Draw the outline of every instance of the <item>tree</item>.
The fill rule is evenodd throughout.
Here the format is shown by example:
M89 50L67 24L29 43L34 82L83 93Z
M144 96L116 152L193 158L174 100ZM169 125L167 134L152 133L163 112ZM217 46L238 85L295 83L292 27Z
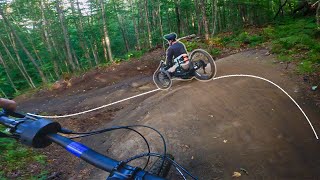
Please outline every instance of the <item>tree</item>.
M181 27L180 12L180 2L177 0L174 1L175 5L175 10L176 14L177 24L178 33L180 36L181 32Z
M275 16L274 15L274 20L280 13L280 11L283 17L284 10L283 9L286 4L287 4L288 0L285 0L282 4L282 0L279 0L279 8Z
M139 34L139 29L138 29L136 20L135 15L134 9L133 5L132 0L129 0L130 7L131 11L132 18L134 26L135 33L137 45L136 49L138 50L142 50L141 49Z
M5 44L2 40L1 38L0 41L7 54L11 60L19 70L31 88L35 88L35 86L32 80L25 69L23 63L18 64L12 56L10 52ZM19 62L21 61L19 60L18 60ZM22 65L22 69L21 67ZM4 65L4 62L3 63Z
M107 25L105 9L104 5L103 0L99 0L100 2L102 17L103 25L104 41L103 39L104 45L104 47L105 45L108 53L109 62L110 60L112 63L113 59L111 49L110 42L110 38L109 38ZM106 56L106 52L105 54L105 58L107 62L108 61Z
M17 34L15 30L11 25L7 19L3 11L3 9L0 9L0 14L2 17L5 23L9 28L13 34L24 51L33 64L36 69L39 73L43 83L47 83L47 80L43 72L40 68L38 64L37 64L35 60L32 56L30 52L29 52L20 38Z
M320 28L320 0L319 0L312 5L313 8L317 6L316 13L316 17L318 28L319 30Z
M2 65L4 70L11 85L11 87L16 91L14 92L19 92L14 84L9 72L9 69L6 64L4 60L3 61L3 57L1 53L0 54L0 64Z
M209 40L209 32L208 21L207 21L206 8L205 10L206 5L204 1L205 0L200 0L200 4L202 13L202 17L205 33L205 40Z
M59 4L61 4L60 0L56 0L56 9L58 13L59 18L62 30L63 30L63 34L64 38L65 46L67 53L67 59L69 63L70 64L73 71L77 70L76 69L75 63L73 61L71 50L69 36L65 22L64 12L62 10L60 6L62 6Z
M218 17L217 15L218 11L217 4L218 0L213 0L213 4L212 8L213 6L212 12L213 10L213 19L214 17L212 31L212 35L215 35L216 33L217 21Z
M144 0L145 15L147 27L148 33L148 40L149 48L152 48L152 36L150 26L149 19L148 4L148 0Z

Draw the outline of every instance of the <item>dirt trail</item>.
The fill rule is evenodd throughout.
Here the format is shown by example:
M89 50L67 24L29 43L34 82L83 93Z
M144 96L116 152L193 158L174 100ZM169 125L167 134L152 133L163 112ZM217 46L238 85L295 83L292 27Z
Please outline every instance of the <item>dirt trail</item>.
M204 83L196 81L182 82L175 82L170 91L162 91L122 103L113 107L79 117L60 120L64 125L78 129L82 131L106 126L140 124L149 125L163 132L168 143L168 149L175 157L177 161L201 179L231 179L234 171L240 172L240 168L246 169L250 175L243 174L240 179L317 179L320 175L320 167L319 140L316 140L312 131L305 118L291 100L277 88L267 82L250 78L227 78ZM218 71L217 76L232 74L251 74L267 78L284 88L301 106L306 112L315 127L316 131L320 134L320 112L312 103L305 99L304 90L290 74L283 70L283 66L273 63L275 58L271 55L266 56L266 50L252 50L229 56L217 61ZM67 96L61 94L56 97L50 98L42 105L34 104L47 96L39 97L35 100L21 100L20 109L27 111L31 109L37 109L41 112L54 113L70 113L104 104L156 88L151 81L152 73L148 72L142 76L137 75L110 86L96 88L82 93L71 93ZM145 145L137 135L123 131L119 131L82 140L86 144L117 159L125 159L140 152L145 152ZM84 178L97 179L105 179L106 173L91 167L66 154L62 159L57 158L52 164L60 163L66 169L58 168L54 169L64 173L68 170L70 174L65 174L60 177L78 179ZM144 129L139 129L151 141L153 151L162 151L162 145L156 134ZM54 152L48 154L51 158L63 151L53 145ZM170 173L170 179L177 179L177 173ZM75 107L67 111L65 107Z

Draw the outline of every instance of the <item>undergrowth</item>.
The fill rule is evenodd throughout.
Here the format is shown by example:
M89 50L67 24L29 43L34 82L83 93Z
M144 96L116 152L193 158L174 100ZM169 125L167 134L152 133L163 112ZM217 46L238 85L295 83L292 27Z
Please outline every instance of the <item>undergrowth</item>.
M231 32L221 33L211 38L206 44L195 42L186 42L186 46L188 50L196 48L202 48L207 50L214 56L219 56L224 53L235 52L242 49L257 47L261 46L271 48L271 52L277 55L279 61L289 61L296 62L298 65L297 71L302 74L310 74L320 71L320 31L317 27L314 18L304 18L302 19L285 19L268 26L261 28L256 27L239 30L235 32Z
M46 179L47 175L47 172L43 170L46 162L46 158L45 156L35 152L35 151L20 144L13 139L4 138L0 138L0 180L11 179L17 179L19 176L19 179ZM0 131L4 133L4 127L0 126Z

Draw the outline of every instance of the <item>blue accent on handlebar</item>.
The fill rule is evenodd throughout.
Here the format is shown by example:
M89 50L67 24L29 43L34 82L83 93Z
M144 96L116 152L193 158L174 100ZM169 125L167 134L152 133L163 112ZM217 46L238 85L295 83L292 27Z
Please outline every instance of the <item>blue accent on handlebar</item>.
M73 142L69 144L66 148L68 151L78 157L80 157L83 153L84 152L88 150L89 148L85 146L82 144L75 142Z

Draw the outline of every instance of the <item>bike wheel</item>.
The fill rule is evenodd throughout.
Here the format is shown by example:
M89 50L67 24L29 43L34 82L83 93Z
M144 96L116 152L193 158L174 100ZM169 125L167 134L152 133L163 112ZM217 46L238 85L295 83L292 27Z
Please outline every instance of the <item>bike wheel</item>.
M171 77L170 76L168 72L164 72L164 71L157 70L154 74L153 79L157 87L161 89L169 89L171 87L172 83Z
M164 163L163 163L163 159L162 158L158 158L155 163L154 163L150 169L149 173L151 173L151 174L159 176L163 178L167 178L166 177L168 174L170 170L172 163L166 159L165 159ZM174 160L174 159L173 155L169 154L166 155L166 156L171 159ZM162 167L162 162L163 164L163 166Z
M209 53L204 50L200 49L193 50L190 54L191 67L194 72L194 75L196 79L201 80L209 80L213 78L216 74L216 65L212 57Z

